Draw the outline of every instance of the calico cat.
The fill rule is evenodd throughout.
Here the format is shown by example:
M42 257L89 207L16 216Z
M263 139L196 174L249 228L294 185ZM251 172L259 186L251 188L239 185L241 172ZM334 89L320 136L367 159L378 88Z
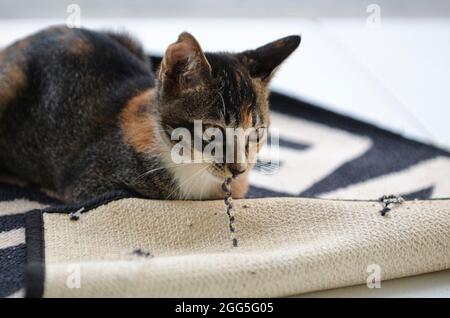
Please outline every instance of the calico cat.
M54 191L66 202L85 200L113 190L129 189L151 199L209 199L224 198L220 187L225 177L235 176L232 186L234 197L244 197L248 187L248 172L252 166L251 162L231 163L204 162L174 164L169 153L174 144L170 134L177 127L184 127L191 130L195 118L213 127L253 127L262 129L269 126L268 85L276 69L300 44L300 36L289 36L255 49L237 53L204 53L195 38L186 32L180 34L177 41L168 47L156 73L152 72L151 62L137 41L125 34L101 32L57 26L48 28L15 43L0 52L0 170Z

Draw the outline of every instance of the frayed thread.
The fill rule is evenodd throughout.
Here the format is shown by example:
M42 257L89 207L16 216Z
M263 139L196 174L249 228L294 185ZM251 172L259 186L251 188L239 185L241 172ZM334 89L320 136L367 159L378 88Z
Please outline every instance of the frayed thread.
M74 212L69 213L69 218L71 221L75 221L79 220L80 217L82 212L83 212L85 208L83 207Z
M238 241L235 235L236 230L235 225L234 207L232 201L232 197L231 184L233 180L233 178L226 178L222 185L222 190L224 191L225 195L224 201L226 206L226 212L228 216L229 222L229 229L233 247L237 247L238 245Z
M378 199L383 204L383 208L380 211L381 215L384 216L389 212L390 212L393 206L391 205L398 205L403 203L404 201L403 197L395 195L384 195Z

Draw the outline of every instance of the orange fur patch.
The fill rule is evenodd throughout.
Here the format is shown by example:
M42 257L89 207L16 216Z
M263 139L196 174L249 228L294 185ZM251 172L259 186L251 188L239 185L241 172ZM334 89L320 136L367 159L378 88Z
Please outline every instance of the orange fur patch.
M24 69L26 63L24 54L24 50L28 47L30 41L29 37L16 42L2 51L0 51L0 108L4 108L17 97L20 92L27 85L27 75Z
M87 41L84 39L80 37L76 37L74 40L69 43L70 47L70 52L77 55L86 55L90 53L93 49L92 45Z
M8 103L12 101L16 98L19 91L25 87L27 80L26 75L20 67L16 65L1 65L2 61L0 61L0 107L2 106L6 107Z
M17 49L22 50L28 47L31 41L29 37L27 38L26 38L18 42L17 43Z
M242 127L245 129L252 127L252 116L250 112L249 111L248 107L241 107L241 113L242 123Z
M123 110L121 116L121 128L126 142L127 142L139 153L143 153L147 152L153 148L155 148L155 132L156 124L154 115L150 108L151 108L151 99L154 94L155 90L154 88L147 90L132 98L127 104Z

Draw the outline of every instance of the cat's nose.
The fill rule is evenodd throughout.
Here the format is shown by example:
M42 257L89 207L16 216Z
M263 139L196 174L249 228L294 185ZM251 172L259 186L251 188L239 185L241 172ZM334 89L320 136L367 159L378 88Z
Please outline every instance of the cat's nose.
M229 163L228 168L233 176L234 177L235 177L245 172L246 170L245 166L241 164L230 164Z

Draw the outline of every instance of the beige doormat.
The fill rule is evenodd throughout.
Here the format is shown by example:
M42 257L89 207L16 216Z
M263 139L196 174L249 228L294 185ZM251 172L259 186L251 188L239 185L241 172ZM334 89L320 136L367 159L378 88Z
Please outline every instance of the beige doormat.
M450 268L450 200L407 201L395 207L383 217L380 213L382 205L375 201L347 201L297 198L275 198L236 200L236 223L239 246L233 247L229 237L228 222L223 201L190 202L145 200L132 198L113 201L81 214L78 220L70 220L68 213L43 213L35 212L28 216L27 236L37 238L42 234L42 253L33 252L27 278L28 295L34 296L42 292L44 297L272 297L296 295L307 292L365 283L374 268L380 270L381 280L385 280L446 269ZM45 267L39 267L39 259L45 259ZM44 233L39 233L41 220ZM35 246L26 246L36 252Z

